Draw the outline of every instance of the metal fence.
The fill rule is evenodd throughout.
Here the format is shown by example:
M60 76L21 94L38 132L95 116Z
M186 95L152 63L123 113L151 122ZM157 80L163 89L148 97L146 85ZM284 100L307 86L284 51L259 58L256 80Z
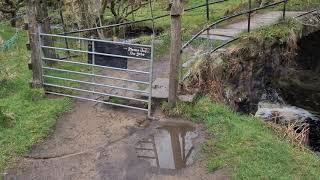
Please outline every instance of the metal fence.
M183 50L188 46L195 40L203 33L206 31L211 29L217 25L222 23L228 20L233 19L240 16L247 15L248 24L247 31L250 32L251 28L251 19L252 13L267 8L276 6L280 4L283 4L283 11L282 9L283 15L283 19L285 18L286 10L286 5L288 1L289 0L284 0L277 2L268 4L264 6L256 8L252 8L252 1L250 0L248 0L248 10L240 12L230 16L223 17L220 19L212 23L208 26L203 29L197 33L188 41L183 45L182 50ZM217 49L213 49L210 53L214 52Z
M192 46L192 43L196 43L199 39L200 38L202 38L201 35L206 32L209 34L209 30L213 29L219 25L226 22L227 21L242 16L246 16L247 18L248 23L247 28L247 32L251 32L251 18L253 13L264 9L281 5L283 5L282 12L282 18L285 19L286 15L286 7L289 0L282 0L272 3L270 3L260 7L253 8L253 4L252 0L247 0L248 4L248 9L228 16L222 17L214 22L209 24L190 38L182 47L181 49L181 53L184 53L188 47ZM184 80L189 76L191 72L190 68L191 64L192 64L200 58L211 54L217 51L231 43L239 39L239 37L238 37L226 36L231 39L224 41L220 43L215 43L214 40L206 40L211 42L207 43L211 46L210 47L206 47L204 51L197 54L196 55L192 54L192 57L187 57L188 61L184 62L180 70L181 70L180 75L180 82ZM201 43L204 44L206 43ZM187 56L189 55L184 55Z
M133 109L148 112L149 118L151 114L152 78L153 56L153 43L150 45L145 45L111 41L91 38L86 38L62 35L54 34L47 34L39 32L40 46L41 44L42 74L46 93L96 102L115 106ZM121 60L129 65L122 67L101 64L101 62L113 60L111 59ZM104 49L108 52L97 51L97 44L104 46L105 44L120 51L117 52L108 51L108 47ZM50 49L55 51L56 57L49 57L43 53L45 49ZM55 45L49 46L44 45L44 38L51 38ZM69 47L63 47L63 42L66 38L69 43Z
M139 20L129 21L124 22L116 24L107 25L96 27L78 30L71 31L67 32L60 33L60 35L63 35L72 34L84 32L95 31L100 29L113 28L117 27L124 26L141 23L149 21L153 21L161 19L170 16L170 14L171 13L167 12L162 15L152 17ZM200 4L195 6L184 9L184 12L189 12L202 8L206 7L206 20L209 21L210 19L210 6L221 3L230 1L232 0L217 0L213 1L205 0L205 3Z

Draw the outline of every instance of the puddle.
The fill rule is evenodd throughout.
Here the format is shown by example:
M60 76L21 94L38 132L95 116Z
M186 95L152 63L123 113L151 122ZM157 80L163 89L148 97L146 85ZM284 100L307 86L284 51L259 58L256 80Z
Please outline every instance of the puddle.
M149 162L151 166L158 168L165 169L169 169L176 170L187 167L187 166L192 164L195 158L196 153L194 143L193 145L194 140L198 137L198 133L196 132L194 127L187 123L166 123L157 128L156 133L155 133L147 138L141 140L137 143L135 148L138 158Z

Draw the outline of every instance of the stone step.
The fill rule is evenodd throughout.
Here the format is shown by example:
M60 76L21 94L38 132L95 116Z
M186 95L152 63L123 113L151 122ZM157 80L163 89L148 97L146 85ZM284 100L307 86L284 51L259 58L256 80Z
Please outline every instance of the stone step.
M167 99L169 94L169 79L167 78L156 78L152 83L152 98L161 99ZM144 90L148 92L149 92L149 88L148 88Z
M157 78L153 81L152 86L152 98L159 99L167 99L169 95L169 79L167 78ZM181 101L186 102L192 102L196 96L196 92L195 94L192 94L178 95L178 99ZM146 89L146 91L149 91L149 89Z
M230 41L229 40L233 39L233 37L223 35L219 35L209 34L210 35L204 34L206 35L202 34L199 36L201 38L213 40Z
M238 29L226 28L214 28L216 29L211 29L209 32L209 34L218 35L232 37L234 37L241 33L242 31Z

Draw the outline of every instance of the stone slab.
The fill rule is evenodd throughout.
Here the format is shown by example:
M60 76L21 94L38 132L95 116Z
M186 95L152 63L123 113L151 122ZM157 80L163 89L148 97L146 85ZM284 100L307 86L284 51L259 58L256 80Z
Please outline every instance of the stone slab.
M232 39L234 37L230 37L221 35L212 35L202 34L198 37L212 40L218 40L227 41Z
M153 81L152 86L152 98L161 99L167 99L169 95L169 79L167 78L157 78ZM187 94L185 95L178 95L178 99L184 102L192 102L196 96L196 94ZM150 89L146 89L147 92Z
M221 29L219 28L217 29L211 29L209 32L209 34L217 35L228 36L232 37L236 36L240 33L242 32L242 31L238 29L234 29L230 28L231 29L225 28Z
M196 94L188 94L184 95L179 95L178 98L180 101L185 102L193 102L196 96Z
M157 78L153 81L152 86L152 98L164 99L168 98L169 92L169 79L167 78Z

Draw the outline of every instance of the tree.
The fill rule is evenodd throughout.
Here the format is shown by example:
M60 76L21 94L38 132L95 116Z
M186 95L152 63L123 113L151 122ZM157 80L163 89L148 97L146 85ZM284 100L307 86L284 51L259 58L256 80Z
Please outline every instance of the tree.
M149 0L102 0L101 8L100 13L100 18L104 23L104 16L106 9L109 9L113 16L113 21L112 19L111 23L120 23L126 21L127 21L128 17L145 5L149 4Z
M259 6L262 7L268 4L268 3L272 3L274 1L272 0L258 0L257 3L261 5Z
M65 20L65 24L69 27L73 28L76 27L82 29L90 28L96 26L97 19L99 19L100 1L101 0L64 0L63 3L63 7L62 6L59 8L63 8L63 17L64 15Z
M9 14L11 17L11 22L10 20L11 26L15 27L16 25L16 19L15 19L20 8L21 8L25 5L25 1L23 0L1 0L0 3L0 11L5 14Z

